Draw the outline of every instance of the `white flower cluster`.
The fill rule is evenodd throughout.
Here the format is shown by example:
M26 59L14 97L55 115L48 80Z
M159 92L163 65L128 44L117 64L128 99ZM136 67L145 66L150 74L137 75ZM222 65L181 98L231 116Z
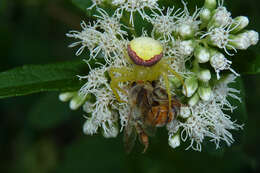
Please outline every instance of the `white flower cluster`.
M174 148L179 146L182 141L190 140L190 148L201 151L201 144L206 137L216 144L216 148L220 147L220 142L223 141L229 146L234 140L229 130L240 129L243 127L235 123L230 116L222 111L232 111L236 108L231 105L227 98L231 97L241 101L237 95L239 91L228 86L228 84L233 82L238 74L231 67L232 61L228 56L233 56L237 49L246 49L250 46L258 43L258 32L251 30L244 30L249 22L248 18L244 16L232 18L230 13L223 5L223 0L217 4L216 0L206 0L203 7L190 14L186 4L182 1L184 8L183 12L179 9L159 7L156 0L117 0L109 1L116 9L113 15L109 16L104 10L97 6L104 1L98 0L93 0L93 5L97 7L98 15L94 15L98 20L92 24L81 23L82 31L71 31L66 36L81 40L69 46L72 47L81 45L75 55L81 54L84 48L88 48L90 60L102 57L106 62L98 68L91 69L87 76L81 76L80 79L87 80L86 84L81 88L77 97L81 98L74 108L83 105L83 110L88 113L86 121L83 128L84 133L91 135L97 133L100 127L105 137L116 137L119 132L119 121L121 126L121 132L127 124L131 107L128 101L130 85L129 82L120 83L120 88L125 91L119 94L124 103L119 102L114 95L109 82L111 77L108 74L109 69L113 67L121 68L127 74L126 68L131 68L133 64L126 58L128 39L143 36L148 36L160 41L164 48L163 53L163 58L167 59L170 67L185 79L183 84L174 76L169 73L169 78L171 86L171 93L180 93L180 97L186 96L177 116L174 120L167 124L167 128L169 132L169 145ZM153 25L153 30L149 34L144 27L142 35L135 35L133 17L135 13L141 14L142 18ZM60 100L67 101L73 97L69 93L61 94ZM163 80L158 78L161 88L165 88ZM144 9L149 9L151 13L145 13ZM122 21L130 21L124 25L120 23ZM225 70L231 70L232 74ZM183 92L174 92L178 90Z

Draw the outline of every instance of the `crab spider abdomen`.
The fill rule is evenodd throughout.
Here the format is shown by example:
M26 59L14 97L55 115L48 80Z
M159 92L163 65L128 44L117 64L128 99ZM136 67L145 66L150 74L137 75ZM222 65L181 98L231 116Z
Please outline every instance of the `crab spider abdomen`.
M162 44L158 41L153 39L154 38L146 37L138 37L129 42L127 49L128 54L131 59L136 65L145 66L151 66L155 64L162 58L163 54L163 48Z

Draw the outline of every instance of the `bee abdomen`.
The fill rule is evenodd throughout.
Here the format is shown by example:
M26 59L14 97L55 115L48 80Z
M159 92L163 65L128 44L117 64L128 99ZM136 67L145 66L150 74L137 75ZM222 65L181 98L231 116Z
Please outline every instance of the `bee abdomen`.
M173 114L173 112L171 111L169 111L168 106L164 106L160 105L161 106L155 106L151 108L151 109L148 113L147 119L148 123L149 123L153 126L157 127L161 127L165 125L172 120Z

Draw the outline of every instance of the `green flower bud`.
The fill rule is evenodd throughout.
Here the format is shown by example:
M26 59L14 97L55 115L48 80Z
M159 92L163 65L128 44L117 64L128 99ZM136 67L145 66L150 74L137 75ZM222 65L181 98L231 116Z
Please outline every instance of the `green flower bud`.
M200 98L204 101L208 101L210 99L212 92L211 88L209 87L199 87L198 91Z
M210 9L210 10L214 10L215 9L217 4L216 0L205 0L204 7Z
M184 84L186 87L186 89L184 86L182 91L185 96L190 97L194 94L198 87L198 81L196 77L192 77L185 79ZM187 89L187 94L186 92Z
M232 33L233 34L238 32L242 30L249 24L249 20L248 17L244 16L239 16L235 18L232 23L231 28L233 28L233 30L229 33Z
M170 78L169 76L169 80L170 82L171 88L177 88L181 86L182 84L180 80L176 77L175 76L171 76Z
M59 94L59 100L63 102L69 101L76 93L77 95L77 92L66 92Z
M209 61L210 57L210 51L208 49L201 46L198 46L195 50L194 55L200 64L201 63L205 63Z
M210 10L207 8L203 8L200 13L200 18L202 22L202 24L200 25L206 26L207 26L207 25L211 18L211 14L212 14Z
M211 79L211 75L210 70L206 69L202 70L197 74L199 80L204 81L202 82L207 82Z
M251 47L251 44L248 34L246 32L236 35L230 35L229 39L232 41L229 41L229 44L233 46L233 47L237 49L246 50L250 45Z
M78 94L75 94L71 100L70 103L69 107L70 105L70 109L75 110L77 110L80 106L84 104L86 100L86 96Z
M189 99L188 104L189 106L193 106L196 105L200 98L198 93L196 93Z

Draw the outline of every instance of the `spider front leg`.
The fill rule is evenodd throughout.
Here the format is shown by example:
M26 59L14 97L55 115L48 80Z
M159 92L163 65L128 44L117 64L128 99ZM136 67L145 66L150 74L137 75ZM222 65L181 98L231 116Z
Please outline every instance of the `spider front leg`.
M119 87L118 84L121 82L125 82L129 81L129 78L127 74L131 73L130 72L130 70L126 68L126 69L121 68L111 67L109 71L109 75L111 79L110 85L113 92L116 98L119 102L126 102L122 100L121 101L120 95L119 97L118 91L124 93L126 95L127 95L126 91ZM118 73L121 75L119 76L115 76L114 73Z
M187 89L182 77L183 76L181 76L169 66L168 67L167 66L168 70L178 78L182 84L187 94Z

